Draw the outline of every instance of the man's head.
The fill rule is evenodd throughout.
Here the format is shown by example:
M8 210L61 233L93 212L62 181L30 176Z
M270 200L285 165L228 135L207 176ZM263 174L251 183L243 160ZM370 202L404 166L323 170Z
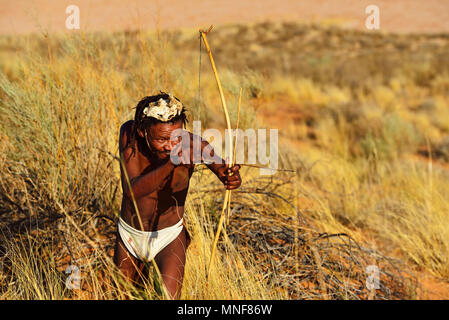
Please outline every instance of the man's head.
M176 143L170 140L171 135L174 130L183 128L187 122L185 109L179 99L168 93L161 92L160 94L143 98L137 105L130 143L132 147L137 137L143 138L151 152L161 159L168 159L170 152Z

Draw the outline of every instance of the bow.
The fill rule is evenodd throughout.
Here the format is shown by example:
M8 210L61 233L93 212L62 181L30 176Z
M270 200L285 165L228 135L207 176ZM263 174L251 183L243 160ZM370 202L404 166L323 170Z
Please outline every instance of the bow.
M206 36L211 30L213 26L209 26L211 27L206 31L204 30L200 30L200 35L205 45L211 64L215 77L217 85L220 95L224 114L225 114L226 121L228 132L228 136L229 140L227 154L228 158L232 159L231 168L234 164L235 160L235 155L233 156L233 148L231 128L230 120L228 111L221 84L216 68L215 64ZM224 220L225 214L224 214L227 209L229 215L230 204L231 198L231 190L226 190L225 195L224 202L217 229L215 236L211 255L209 263L208 268L207 280L209 280L212 265L218 241L221 231ZM239 107L240 109L241 92L240 90Z

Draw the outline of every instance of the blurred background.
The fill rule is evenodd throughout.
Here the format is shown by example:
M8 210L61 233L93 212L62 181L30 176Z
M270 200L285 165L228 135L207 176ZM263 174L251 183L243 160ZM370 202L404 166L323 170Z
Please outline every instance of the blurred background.
M43 28L51 32L65 32L66 9L70 5L78 6L82 16L80 23L81 29L87 32L98 31L116 31L161 28L165 29L188 28L196 28L202 25L209 26L210 24L219 25L233 23L244 23L271 21L300 21L304 22L325 21L337 21L347 28L365 29L365 8L370 5L377 5L382 13L382 31L406 33L413 32L437 33L449 31L449 19L448 0L431 0L424 2L416 0L398 0L394 1L382 0L375 1L357 0L319 0L315 1L285 0L236 1L198 0L187 1L175 0L155 1L133 0L126 2L118 0L83 0L79 1L23 0L14 1L0 0L1 13L0 32L4 34L18 34L38 32Z

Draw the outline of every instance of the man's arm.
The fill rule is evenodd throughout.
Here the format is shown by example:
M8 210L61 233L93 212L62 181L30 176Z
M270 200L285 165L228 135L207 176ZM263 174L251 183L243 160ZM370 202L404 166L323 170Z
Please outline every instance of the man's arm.
M125 170L126 169L134 197L136 201L140 198L145 196L155 191L160 184L166 179L176 166L170 161L168 161L163 165L147 173L140 175L140 170L138 162L137 155L132 153L132 148L127 146L130 130L130 122L123 124L120 130L119 150L123 157ZM123 171L124 169L121 164L121 177L123 194L131 200L131 194L129 186Z
M226 189L231 190L238 188L241 184L242 181L239 173L240 165L235 165L229 169L229 164L226 164L225 161L216 155L211 145L207 141L203 140L201 142L201 149L202 155L205 149L205 153L209 155L211 159L214 159L215 161L211 163L206 165L219 179L226 187ZM232 173L231 177L229 174Z

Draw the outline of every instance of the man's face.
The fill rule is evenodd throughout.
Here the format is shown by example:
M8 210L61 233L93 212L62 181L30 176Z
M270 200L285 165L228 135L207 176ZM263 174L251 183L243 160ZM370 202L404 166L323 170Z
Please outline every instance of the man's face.
M176 141L170 141L170 138L173 131L177 129L182 129L182 121L178 121L175 123L159 123L151 125L147 131L148 142L151 148L152 152L156 154L158 158L163 159L168 159L171 151L176 145L180 140Z

